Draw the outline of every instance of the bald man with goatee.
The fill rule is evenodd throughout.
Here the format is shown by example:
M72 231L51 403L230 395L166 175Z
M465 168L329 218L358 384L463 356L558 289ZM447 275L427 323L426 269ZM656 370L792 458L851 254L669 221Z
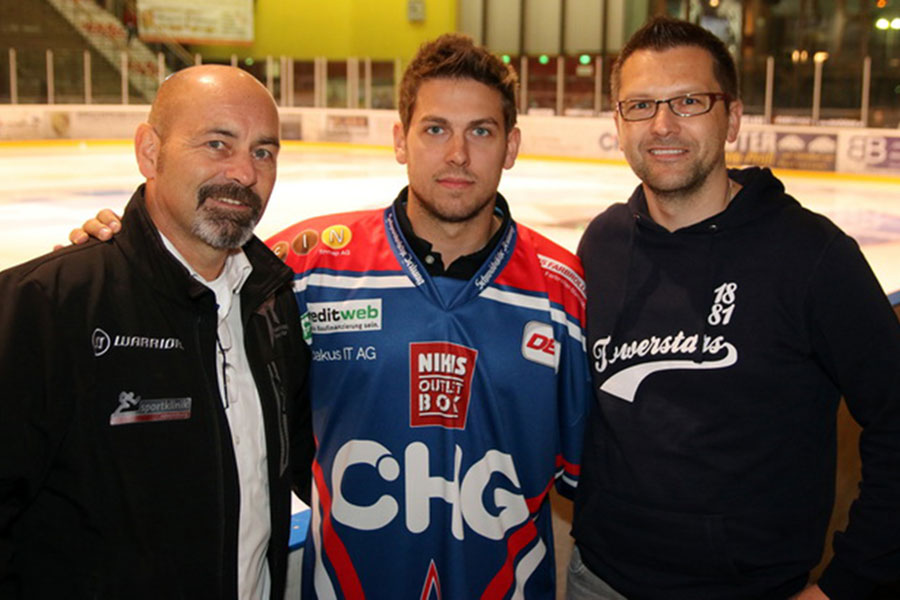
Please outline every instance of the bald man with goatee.
M125 211L123 232L109 242L93 242L47 255L0 273L0 368L0 594L1 598L263 599L284 597L291 482L301 497L308 500L312 440L306 378L309 355L299 330L300 319L289 285L292 273L252 234L274 186L279 140L279 118L272 97L256 79L235 68L203 65L178 72L162 84L148 119L135 133L136 162L147 181L136 190Z

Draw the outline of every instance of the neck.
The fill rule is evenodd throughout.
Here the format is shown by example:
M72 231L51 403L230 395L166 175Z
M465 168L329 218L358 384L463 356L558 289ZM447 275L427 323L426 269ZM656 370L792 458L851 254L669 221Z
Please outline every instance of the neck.
M696 224L725 210L741 186L729 178L725 169L718 173L710 176L696 189L689 192L667 193L653 190L643 183L649 214L655 222L669 231L673 231Z
M213 281L222 273L227 257L234 250L214 248L196 237L191 231L177 225L176 221L168 217L167 213L155 202L153 192L148 187L145 197L147 210L154 225L171 243L189 265L206 281Z
M220 250L204 245L206 247L201 248L195 247L197 244L180 244L172 238L169 238L190 266L206 281L213 281L221 275L230 250Z
M407 216L416 235L430 243L433 250L441 255L445 268L462 256L474 253L485 247L503 222L494 215L494 202L490 202L474 216L464 221L446 221L430 212L416 200L410 190L407 206Z

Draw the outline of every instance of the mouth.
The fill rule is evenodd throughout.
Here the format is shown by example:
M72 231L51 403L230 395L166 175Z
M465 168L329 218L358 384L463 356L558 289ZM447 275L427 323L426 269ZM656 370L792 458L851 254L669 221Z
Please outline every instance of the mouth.
M652 148L647 152L652 156L662 158L668 158L679 157L684 155L688 153L687 149L673 148Z
M202 187L198 194L198 208L211 201L211 205L222 210L240 210L259 211L262 207L262 200L252 189L232 184L221 185L213 184Z
M218 203L239 208L252 208L243 202L229 197L219 196L221 197L211 197L206 200L211 200Z
M464 189L474 184L473 180L467 178L457 177L437 177L437 183L441 186L452 189Z

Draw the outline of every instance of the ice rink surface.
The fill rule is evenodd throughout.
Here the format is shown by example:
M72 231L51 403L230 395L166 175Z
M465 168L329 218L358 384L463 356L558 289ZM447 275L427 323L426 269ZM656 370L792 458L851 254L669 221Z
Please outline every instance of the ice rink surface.
M68 231L105 206L120 211L142 179L136 165L130 141L77 143L0 143L0 270L51 250L54 244L67 242ZM280 153L278 183L257 232L262 239L308 216L387 206L406 182L405 168L395 162L391 149L286 142ZM638 182L627 165L573 160L540 160L521 157L514 168L505 172L499 188L510 203L515 220L533 227L574 251L586 222L610 204L626 200ZM810 209L828 216L859 242L887 294L900 289L900 173L890 178L790 172L777 172L788 191ZM571 540L568 535L572 506L567 503L554 503L559 598L562 593Z
M68 231L105 206L120 210L142 179L136 165L131 142L45 142L0 144L0 270L51 250L53 244L66 242ZM280 154L278 180L265 216L256 230L262 239L304 218L320 214L387 206L406 182L404 167L396 163L390 149L286 142ZM510 203L514 218L574 250L584 226L593 216L612 203L627 199L638 181L626 165L572 160L540 160L524 157L504 175L499 189ZM789 192L810 209L828 216L859 242L887 294L900 289L900 172L893 178L884 178L778 171Z

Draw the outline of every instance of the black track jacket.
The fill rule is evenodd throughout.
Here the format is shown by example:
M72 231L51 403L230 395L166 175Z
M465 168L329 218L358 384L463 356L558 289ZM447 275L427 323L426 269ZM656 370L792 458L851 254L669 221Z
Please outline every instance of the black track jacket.
M140 187L125 210L123 232L107 243L93 242L44 256L0 273L0 578L0 598L236 599L239 490L232 442L217 383L216 346L217 314L214 293L200 283L166 250L146 210ZM243 247L254 268L240 293L246 350L261 400L267 447L272 530L268 553L273 599L284 596L291 482L295 477L301 497L308 498L313 445L305 386L309 355L301 336L297 307L289 286L291 272L255 237Z

